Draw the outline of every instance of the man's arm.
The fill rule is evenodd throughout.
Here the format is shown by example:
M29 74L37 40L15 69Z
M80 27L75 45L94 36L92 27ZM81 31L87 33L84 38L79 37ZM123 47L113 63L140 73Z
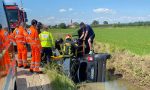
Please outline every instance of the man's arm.
M83 38L85 33L83 31L82 34L80 38L81 40Z
M86 26L86 29L85 34L83 40L85 40L88 34L90 29L89 26Z
M88 30L86 30L83 40L85 40L88 34Z

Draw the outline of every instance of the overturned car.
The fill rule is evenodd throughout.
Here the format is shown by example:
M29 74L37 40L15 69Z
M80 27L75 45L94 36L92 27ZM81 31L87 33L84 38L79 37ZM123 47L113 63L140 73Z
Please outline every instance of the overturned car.
M55 45L57 46L55 46L58 52L57 53L55 56L52 57L59 57L60 54L61 55L63 59L58 63L61 64L63 68L63 72L69 77L76 83L85 82L104 82L105 80L106 70L106 66L107 58L108 60L111 56L110 54L104 53L94 53L91 55L87 54L88 51L89 53L89 48L87 42L84 42L82 40L76 39L72 39L71 35L67 35L64 41L63 39L56 40ZM86 44L84 46L83 42L84 43ZM59 54L58 53L59 51Z

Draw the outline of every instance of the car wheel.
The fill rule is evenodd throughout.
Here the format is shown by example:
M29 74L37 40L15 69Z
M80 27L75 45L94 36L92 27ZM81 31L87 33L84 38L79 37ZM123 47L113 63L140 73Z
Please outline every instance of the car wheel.
M15 81L14 90L17 90L17 83Z

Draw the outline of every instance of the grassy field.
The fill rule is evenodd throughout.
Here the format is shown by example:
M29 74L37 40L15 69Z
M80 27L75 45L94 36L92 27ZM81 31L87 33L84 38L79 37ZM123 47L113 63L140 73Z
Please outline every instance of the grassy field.
M107 43L112 44L116 46L121 48L126 49L136 54L142 55L149 54L150 54L150 27L128 27L124 28L102 28L104 29L96 28L95 31L96 35L96 39L97 41Z
M140 26L142 27L123 27L117 28L119 27L115 28L94 28L96 36L96 39L95 40L99 42L106 43L113 45L122 49L124 49L128 50L133 53L140 55L145 55L150 54L150 27L146 27ZM54 37L58 38L62 37L67 33L72 33L76 32L77 29L59 29L55 30L50 30L54 35Z

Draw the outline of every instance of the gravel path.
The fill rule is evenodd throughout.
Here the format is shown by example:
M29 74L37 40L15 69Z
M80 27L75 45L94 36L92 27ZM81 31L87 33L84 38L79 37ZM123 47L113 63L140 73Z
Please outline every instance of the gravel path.
M17 90L52 90L50 86L50 82L47 75L45 74L34 74L29 72L29 69L17 68L17 81L16 79L17 83ZM32 53L28 52L28 59L30 62L31 58L31 54ZM16 60L17 58L17 53L16 55Z
M17 90L52 90L50 86L50 82L47 75L43 74L33 74L28 71L28 68L27 70L20 68L18 68L18 72L17 75L18 73L17 78Z

